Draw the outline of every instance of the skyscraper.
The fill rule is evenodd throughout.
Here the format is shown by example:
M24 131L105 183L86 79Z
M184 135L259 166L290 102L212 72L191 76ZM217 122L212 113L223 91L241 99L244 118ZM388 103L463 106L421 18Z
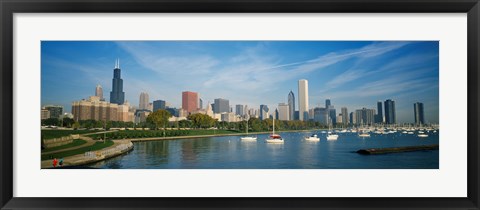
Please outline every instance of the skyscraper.
M105 100L103 96L103 89L99 84L96 86L95 95L95 96L99 97L100 101L104 101Z
M49 105L43 107L44 110L48 110L50 114L49 118L61 118L63 114L63 106Z
M395 102L394 100L389 99L384 102L385 114L385 123L388 124L395 124L396 122Z
M110 103L121 105L124 103L125 94L123 91L123 81L121 78L121 70L119 66L119 60L117 59L114 70L114 75L112 81L112 90L110 93Z
M295 97L293 92L291 90L289 94L288 93L288 98L289 114L289 120L295 120Z
M259 116L261 120L267 119L269 117L268 115L269 109L267 105L262 105L264 104L260 105L260 112Z
M347 107L342 107L341 109L342 119L342 123L348 125L350 120L349 121L349 116L348 112Z
M225 99L219 98L218 99L214 99L214 109L213 107L214 113L228 113L230 110L229 100Z
M375 110L373 109L361 108L363 109L357 110L355 112L355 118L356 124L361 125L372 125L374 122L374 114Z
M183 109L187 111L187 113L190 113L198 109L198 93L189 91L186 91L182 92L182 109Z
M308 114L309 114L308 111L308 81L304 79L302 79L298 81L298 85L299 105L299 120L303 121L307 121L309 119Z
M166 102L162 100L157 100L153 101L153 111L156 111L160 109L166 109Z
M415 123L416 125L420 125L425 124L424 115L424 108L423 103L417 102L415 103L414 104L414 113Z
M283 120L288 120L290 119L289 112L289 105L284 103L279 103L278 106L278 118L276 119Z
M316 107L315 109L314 107L314 121L317 122L318 122L324 125L328 125L328 110L325 108Z
M202 109L203 109L203 101L200 97L199 100L199 107L197 108Z
M328 107L332 104L331 103L330 99L326 99L325 102L325 108L330 108Z
M377 103L377 113L375 123L383 123L383 116L382 103L383 102L379 101Z
M238 115L243 116L244 114L244 110L243 105L237 104L236 106L236 110L235 114Z
M147 110L149 107L149 97L148 93L144 92L141 92L139 100L139 109L142 110Z

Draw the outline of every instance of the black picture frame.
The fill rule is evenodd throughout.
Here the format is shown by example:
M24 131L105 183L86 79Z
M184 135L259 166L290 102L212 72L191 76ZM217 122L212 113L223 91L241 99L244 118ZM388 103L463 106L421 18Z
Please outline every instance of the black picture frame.
M1 18L0 46L1 50L0 62L1 66L0 105L0 132L1 136L0 153L1 158L0 173L0 203L1 209L67 209L71 208L82 209L272 209L276 208L285 209L471 209L479 209L479 150L478 138L480 130L478 124L479 114L478 110L479 90L479 20L480 6L478 0L364 0L227 0L143 0L139 1L131 0L35 0L0 0ZM204 12L223 13L244 13L253 12L278 13L282 12L295 13L408 13L467 13L468 23L468 164L468 196L464 198L280 198L23 198L13 197L13 140L13 111L15 107L13 100L13 17L14 13L157 13L200 13Z

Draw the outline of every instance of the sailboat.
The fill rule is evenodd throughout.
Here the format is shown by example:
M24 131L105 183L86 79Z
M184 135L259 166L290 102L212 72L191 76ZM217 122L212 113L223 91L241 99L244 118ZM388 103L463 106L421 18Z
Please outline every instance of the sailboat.
M244 141L256 141L257 139L257 137L249 136L248 135L248 119L247 121L246 128L246 132L247 136L241 137L240 139Z
M329 130L327 134L327 138L326 136L327 141L337 140L338 138L338 134L334 132L330 131L332 130L331 125L330 123L329 125Z
M275 118L273 121L273 131L271 135L265 140L267 144L268 143L284 143L284 141L282 137L274 132L275 130Z

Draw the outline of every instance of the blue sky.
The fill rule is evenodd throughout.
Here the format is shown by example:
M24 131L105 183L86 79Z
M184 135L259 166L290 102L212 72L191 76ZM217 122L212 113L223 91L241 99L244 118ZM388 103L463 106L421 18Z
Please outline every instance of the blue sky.
M176 107L181 107L181 91L197 91L205 103L212 103L215 98L230 99L230 105L245 104L258 109L260 104L267 104L271 108L277 107L278 103L286 102L290 89L298 96L298 79L305 79L309 80L309 107L324 107L326 98L330 99L335 108L347 107L349 112L362 108L376 108L376 102L380 100L392 99L396 101L397 116L398 122L413 122L413 102L424 102L426 122L437 123L439 116L439 47L437 41L402 42L396 41L378 42L356 41L138 41L43 41L41 59L42 105L53 104L64 105L66 111L70 112L71 102L92 96L98 83L103 87L105 98L109 99L115 59L119 58L126 98L131 104L138 106L140 91L148 92L151 101L159 99L165 100Z

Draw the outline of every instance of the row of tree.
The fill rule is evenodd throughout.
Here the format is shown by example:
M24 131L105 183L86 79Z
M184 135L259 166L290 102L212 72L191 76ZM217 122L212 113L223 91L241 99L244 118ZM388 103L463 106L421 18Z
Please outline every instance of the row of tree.
M67 118L59 119L53 118L42 120L42 126L60 126L78 129L97 129L124 128L128 129L135 128L147 128L157 130L164 130L164 128L177 128L206 129L213 128L227 130L233 130L246 131L247 126L249 131L257 132L262 131L268 131L272 130L273 120L269 119L261 120L257 118L250 118L247 125L247 121L235 122L229 122L219 121L205 114L198 113L189 115L186 120L171 122L167 120L172 116L167 110L157 110L149 115L146 120L146 122L139 123L116 121L83 120L79 121L75 121L71 118ZM309 121L284 121L276 120L275 127L278 130L298 130L318 128L325 128L325 126L317 122Z

